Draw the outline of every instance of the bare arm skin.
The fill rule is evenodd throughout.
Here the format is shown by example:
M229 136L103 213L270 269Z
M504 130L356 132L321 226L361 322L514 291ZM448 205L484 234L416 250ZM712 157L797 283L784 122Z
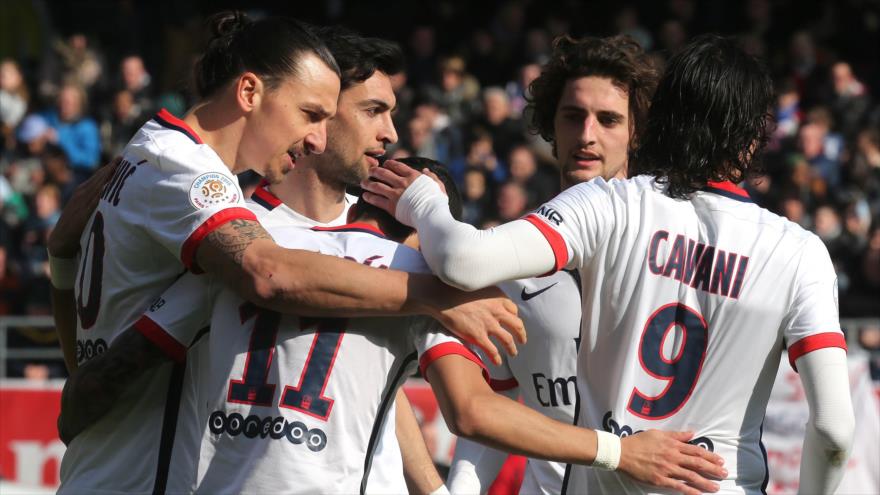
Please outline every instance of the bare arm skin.
M525 330L517 315L517 307L496 288L468 293L446 286L435 277L369 267L338 258L300 250L285 249L277 245L257 221L239 219L228 222L207 236L197 250L197 262L202 269L217 276L242 297L264 307L286 313L294 312L309 316L353 317L358 316L426 314L436 319L453 333L468 342L480 346L494 362L500 363L500 354L488 337L495 337L512 355L516 354L514 339L525 343Z
M443 481L436 469L429 453L412 407L403 390L399 388L396 398L396 433L403 460L404 474L409 494L427 495L443 485Z
M134 328L129 328L117 338L105 353L83 364L66 381L62 394L61 414L58 421L59 437L67 445L73 438L102 417L112 409L123 392L132 386L133 382L144 373L168 360L166 354Z
M483 378L477 365L463 357L455 355L441 357L427 368L427 375L449 428L456 434L511 453L562 462L589 465L596 459L597 437L595 431L570 425L553 420L521 404L493 392ZM723 478L728 474L721 466L722 458L699 447L685 443L692 433L648 431L621 439L621 457L618 470L639 481L663 488L670 488L688 495L697 495L702 492L716 492L720 487L706 477Z

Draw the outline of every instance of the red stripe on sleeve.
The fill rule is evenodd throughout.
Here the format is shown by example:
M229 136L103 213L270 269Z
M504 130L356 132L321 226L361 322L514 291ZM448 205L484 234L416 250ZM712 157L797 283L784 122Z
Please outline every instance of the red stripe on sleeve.
M499 392L510 390L519 387L518 381L512 377L510 378L501 380L497 379L490 379L490 386L494 391Z
M257 220L253 212L246 208L240 207L231 207L217 212L206 220L196 229L192 233L184 243L181 249L181 260L186 267L196 274L203 272L195 263L194 257L201 242L206 236L221 226L228 222L236 219Z
M427 368L438 359L445 356L454 354L459 355L475 363L481 368L484 379L489 383L490 379L488 370L480 358L472 351L462 344L457 342L444 342L429 349L419 358L419 366L422 377L428 380L426 372Z
M154 321L144 314L134 325L134 328L162 350L170 358L179 363L185 362L187 350L186 347L176 340Z
M553 269L542 276L550 275L564 268L568 262L568 255L566 242L563 238L555 229L551 227L538 216L534 214L530 214L522 218L532 224L539 230L549 243L554 253L556 263Z
M825 333L813 334L798 341L789 347L788 351L789 361L792 368L797 371L795 363L798 358L810 352L824 348L835 347L842 348L845 352L847 348L845 339L842 333L838 332L827 332Z

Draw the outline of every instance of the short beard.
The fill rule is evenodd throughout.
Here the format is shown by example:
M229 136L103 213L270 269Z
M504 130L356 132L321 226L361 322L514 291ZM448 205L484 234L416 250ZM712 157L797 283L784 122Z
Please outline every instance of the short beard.
M344 164L341 158L337 155L326 152L321 157L319 166L315 168L317 175L322 182L332 184L337 184L344 188L350 186L359 186L362 180L367 177L361 177L359 161L352 164Z

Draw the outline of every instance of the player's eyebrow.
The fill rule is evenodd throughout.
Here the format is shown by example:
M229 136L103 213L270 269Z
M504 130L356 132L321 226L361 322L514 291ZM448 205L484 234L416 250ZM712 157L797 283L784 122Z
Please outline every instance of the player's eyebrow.
M389 110L392 112L397 109L397 105L391 107L386 101L378 99L372 98L361 101L361 107L369 107L376 106L380 112L384 112Z
M304 110L315 114L322 120L331 117L332 113L327 110L322 106L317 104L305 103L300 107Z
M559 108L559 111L566 112L588 113L588 112L585 108L578 106L568 104L570 105L564 105Z
M624 119L624 115L618 112L611 110L603 110L598 112L597 112L599 116L601 116L613 118L617 120L622 120Z

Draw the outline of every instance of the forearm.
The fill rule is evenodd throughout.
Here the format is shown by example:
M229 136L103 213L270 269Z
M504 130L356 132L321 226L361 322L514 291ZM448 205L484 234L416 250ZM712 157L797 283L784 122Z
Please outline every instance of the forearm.
M479 230L472 226L455 220L450 213L446 198L428 177L418 180L409 187L398 205L399 218L418 230L422 253L434 273L447 283L465 290L473 290L496 284L502 281L543 275L554 269L555 259L551 246L537 228L525 220L518 220L487 230Z
M799 358L796 363L807 397L810 409L810 418L808 422L803 446L800 470L800 485L802 493L833 493L842 479L853 440L854 430L854 418L851 400L845 351L837 348L829 348L813 351Z
M441 290L441 283L432 276L414 274L393 270L372 268L343 259L307 251L285 249L263 242L253 243L246 252L239 270L232 266L212 272L221 274L228 286L235 287L241 295L262 306L282 312L291 312L292 307L298 314L320 317L324 316L345 317L412 314L430 314L432 295Z
M77 363L75 347L76 343L76 306L74 292L73 290L62 290L51 287L52 310L56 329L66 368L69 374L73 373L77 368Z
M485 382L479 383L479 374L452 360L465 360L457 355L438 360L428 368L427 374L448 426L455 434L506 452L565 463L592 464L596 457L597 437L593 430L580 428L554 420L508 398L493 392ZM471 362L466 365L475 368Z
M426 445L416 418L411 406L403 390L399 388L396 400L396 433L403 460L404 475L409 493L414 494L429 494L444 484L437 471Z
M167 359L160 349L134 329L130 328L123 333L108 349L105 353L86 362L75 371L66 382L62 393L61 416L59 420L59 432L61 439L68 444L75 436L100 419L113 408L124 391L129 388L138 377Z

